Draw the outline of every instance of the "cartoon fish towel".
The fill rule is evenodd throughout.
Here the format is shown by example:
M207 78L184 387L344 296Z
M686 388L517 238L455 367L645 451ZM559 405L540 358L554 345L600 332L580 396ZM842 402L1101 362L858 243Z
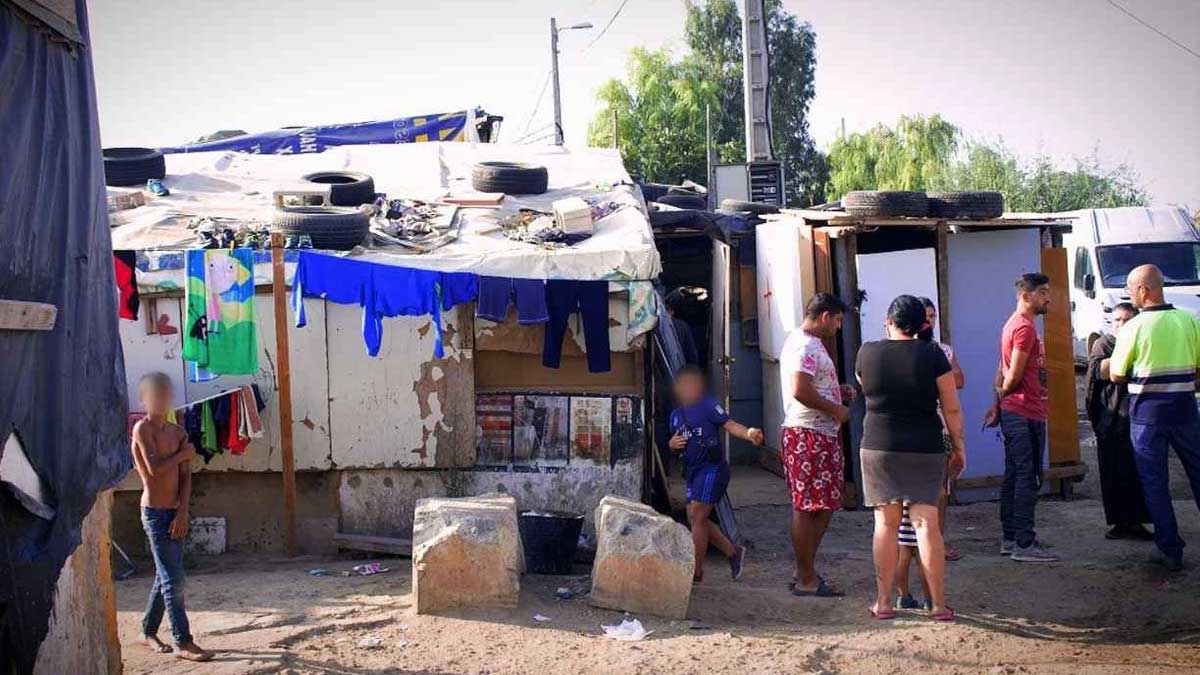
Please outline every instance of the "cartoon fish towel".
M231 250L218 249L188 250L186 260L186 295L187 317L182 358L195 364L195 370L213 374L254 374L258 368L257 356L258 352L254 311L253 251L245 248Z

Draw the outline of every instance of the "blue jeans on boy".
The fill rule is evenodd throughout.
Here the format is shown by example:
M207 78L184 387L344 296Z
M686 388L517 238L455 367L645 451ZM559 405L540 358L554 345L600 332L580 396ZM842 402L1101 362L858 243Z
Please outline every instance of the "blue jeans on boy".
M1181 559L1185 543L1179 534L1169 488L1168 459L1167 453L1168 445L1174 448L1186 472L1196 504L1200 508L1200 422L1146 424L1131 423L1131 438L1135 452L1135 460L1142 484L1146 504L1154 526L1155 543L1163 554L1174 559Z
M1000 425L1005 447L1005 470L1000 495L1000 515L1004 540L1015 540L1018 546L1027 547L1035 541L1035 511L1042 480L1042 463L1046 437L1046 422L1029 418L1019 414L1001 410Z
M156 634L162 621L164 610L168 614L174 639L177 644L190 642L192 638L184 604L183 540L171 539L170 527L177 510L142 507L142 522L148 538L156 569L154 582L148 600L142 624L143 634L151 636Z

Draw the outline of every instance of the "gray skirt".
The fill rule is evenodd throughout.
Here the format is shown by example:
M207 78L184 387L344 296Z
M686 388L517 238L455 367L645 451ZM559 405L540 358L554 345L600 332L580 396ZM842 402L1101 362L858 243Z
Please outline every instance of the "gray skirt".
M862 474L864 503L871 507L895 503L912 503L938 505L945 475L946 456L943 452L925 453L881 451L862 448L860 452Z

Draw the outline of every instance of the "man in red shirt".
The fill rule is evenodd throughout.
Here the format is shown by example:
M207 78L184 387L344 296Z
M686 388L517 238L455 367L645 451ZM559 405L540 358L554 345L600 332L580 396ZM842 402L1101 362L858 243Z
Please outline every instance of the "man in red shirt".
M1051 562L1058 559L1037 538L1034 530L1036 505L1042 480L1042 468L1046 437L1047 399L1045 355L1035 319L1047 312L1051 297L1048 277L1038 273L1026 273L1016 281L1017 307L1003 328L1000 347L1000 362L995 381L996 402L987 417L987 426L1000 425L1005 447L1005 471L1000 496L1000 515L1002 523L1001 553L1021 562Z

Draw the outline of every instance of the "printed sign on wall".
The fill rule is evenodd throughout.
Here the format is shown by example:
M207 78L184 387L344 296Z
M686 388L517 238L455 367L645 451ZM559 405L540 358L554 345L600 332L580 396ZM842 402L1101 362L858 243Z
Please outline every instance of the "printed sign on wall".
M571 397L570 441L571 457L585 459L598 463L607 464L610 458L610 447L612 435L612 399L608 397Z
M513 449L513 396L509 394L478 394L476 398L476 464L485 466L506 465L512 461Z
M514 463L566 464L569 456L569 420L570 398L566 396L540 395L514 395L513 400L513 439Z

